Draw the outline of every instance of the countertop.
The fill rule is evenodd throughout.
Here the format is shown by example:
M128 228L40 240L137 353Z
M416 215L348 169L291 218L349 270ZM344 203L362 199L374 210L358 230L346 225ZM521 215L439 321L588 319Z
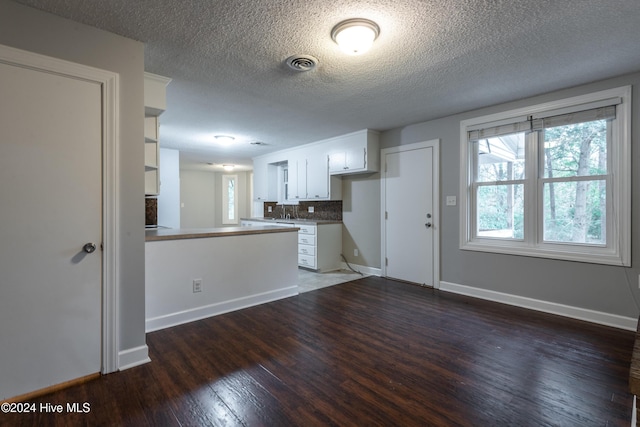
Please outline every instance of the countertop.
M257 234L278 233L296 231L300 229L294 226L288 227L264 224L266 226L256 227L233 227L213 228L191 229L161 229L147 230L145 241L175 240L184 239L220 237Z
M300 218L296 219L293 218L289 219L273 218L267 217L258 217L254 218L241 218L241 220L252 221L256 221L268 223L291 223L297 225L305 225L303 224L312 225L335 224L343 223L341 220L331 220L309 219Z

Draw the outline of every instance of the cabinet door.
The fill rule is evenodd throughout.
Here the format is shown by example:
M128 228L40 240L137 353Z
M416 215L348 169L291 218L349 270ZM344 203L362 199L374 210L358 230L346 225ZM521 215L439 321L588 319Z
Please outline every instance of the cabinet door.
M345 171L353 171L366 169L366 147L356 147L346 152L345 167Z
M311 153L314 154L307 159L307 197L309 200L322 199L327 199L330 197L329 190L329 164L327 154L319 153Z
M346 152L334 152L329 155L329 173L340 173L344 172L346 165Z
M308 198L307 197L307 162L306 158L296 156L288 159L288 199L294 201Z
M267 161L255 160L253 162L253 180L254 200L259 201L268 201L268 166L266 162Z

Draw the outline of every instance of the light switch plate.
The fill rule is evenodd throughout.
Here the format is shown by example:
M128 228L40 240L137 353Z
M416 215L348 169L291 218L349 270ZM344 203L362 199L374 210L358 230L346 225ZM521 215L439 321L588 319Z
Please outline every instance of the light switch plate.
M446 205L449 206L456 206L457 201L456 196L447 196L446 199Z
M314 206L309 206L308 208L308 212L310 213L314 213Z

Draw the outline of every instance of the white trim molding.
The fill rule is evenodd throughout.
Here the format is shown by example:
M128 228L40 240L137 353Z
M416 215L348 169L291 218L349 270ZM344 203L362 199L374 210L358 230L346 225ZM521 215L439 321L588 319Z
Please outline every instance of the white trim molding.
M117 209L117 202L119 183L119 158L118 154L119 138L119 75L116 73L2 45L0 45L0 62L34 70L42 71L100 84L102 99L102 121L103 125L102 142L102 189L103 195L102 228L103 240L102 305L102 365L101 372L104 374L118 371L118 315L117 290L120 277L117 256L119 249L119 217Z
M353 264L348 264L342 261L341 268L343 270L349 270L352 268L358 272L359 272L366 276L373 276L382 277L382 271L380 268L376 268L372 267Z
M637 319L588 309L582 308L515 295L442 281L440 283L440 290L510 305L561 316L631 331L635 331L637 326Z
M146 363L151 362L151 360L148 355L148 345L144 345L138 347L125 350L119 352L118 356L118 360L119 370L124 370L132 368Z
M289 287L220 302L204 306L197 307L178 312L171 313L146 320L146 332L150 332L195 321L222 314L254 306L298 295L298 285Z

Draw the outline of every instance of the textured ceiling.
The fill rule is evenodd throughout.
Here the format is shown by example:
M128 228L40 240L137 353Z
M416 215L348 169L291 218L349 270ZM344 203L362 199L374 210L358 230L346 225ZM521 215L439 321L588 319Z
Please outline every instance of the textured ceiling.
M161 118L161 145L181 150L184 161L251 164L250 157L366 128L384 130L640 70L640 0L145 0L16 0L21 3L146 43L145 71L173 78L168 88L168 108ZM380 26L381 33L370 52L360 56L345 56L329 37L332 27L342 20L356 17L371 19ZM320 60L316 70L304 73L290 71L283 62L294 53L312 55ZM214 134L235 135L238 142L233 148L219 148L211 141ZM267 143L264 147L249 144L256 141Z

